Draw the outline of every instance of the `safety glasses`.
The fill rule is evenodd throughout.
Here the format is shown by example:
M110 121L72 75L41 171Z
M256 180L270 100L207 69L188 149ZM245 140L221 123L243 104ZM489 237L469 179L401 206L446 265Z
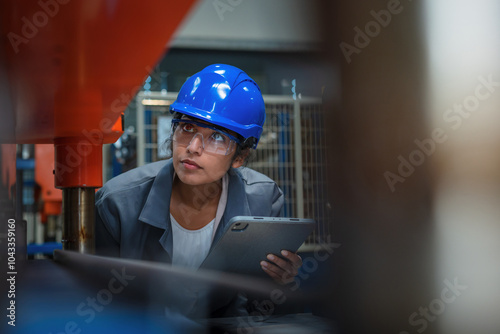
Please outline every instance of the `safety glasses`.
M241 142L234 136L210 125L192 120L184 119L172 119L172 125L175 129L172 137L173 141L182 146L190 146L195 138L198 136L204 152L211 154L224 155L229 155L234 151L236 144ZM212 131L203 130L201 129L208 129Z

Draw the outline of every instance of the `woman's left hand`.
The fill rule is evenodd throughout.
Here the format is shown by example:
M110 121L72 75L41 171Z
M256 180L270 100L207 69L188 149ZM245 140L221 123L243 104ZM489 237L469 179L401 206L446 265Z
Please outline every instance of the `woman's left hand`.
M263 270L278 283L283 285L294 282L294 278L298 273L299 268L302 266L302 260L300 256L294 253L289 251L283 250L281 253L281 258L273 254L269 254L267 257L267 261L261 261L260 264Z

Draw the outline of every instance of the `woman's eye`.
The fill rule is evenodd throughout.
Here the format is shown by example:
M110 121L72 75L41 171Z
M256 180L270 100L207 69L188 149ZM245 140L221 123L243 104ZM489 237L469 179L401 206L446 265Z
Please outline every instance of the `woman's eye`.
M183 131L190 132L194 132L195 128L192 124L186 123L184 124L183 124L181 128L182 128Z
M215 141L220 142L224 142L226 141L226 137L222 134L217 132L214 132L212 135L212 137Z

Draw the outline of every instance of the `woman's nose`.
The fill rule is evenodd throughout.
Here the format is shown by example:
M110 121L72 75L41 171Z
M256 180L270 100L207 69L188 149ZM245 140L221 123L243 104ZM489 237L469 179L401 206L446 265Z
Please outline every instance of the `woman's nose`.
M198 133L195 134L191 140L187 148L188 150L189 151L193 153L197 153L201 154L204 148L204 139L202 134L198 132Z

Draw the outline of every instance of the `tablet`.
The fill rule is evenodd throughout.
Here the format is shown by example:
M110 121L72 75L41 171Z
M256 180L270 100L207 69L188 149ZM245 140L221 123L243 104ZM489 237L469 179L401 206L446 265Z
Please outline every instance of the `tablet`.
M260 261L265 260L267 255L271 253L280 256L281 250L287 250L295 253L313 230L316 222L312 219L296 218L262 217L240 216L236 216L231 219L226 230L223 235L213 247L200 267L200 269L208 269L234 273L258 276L267 276L260 266Z

